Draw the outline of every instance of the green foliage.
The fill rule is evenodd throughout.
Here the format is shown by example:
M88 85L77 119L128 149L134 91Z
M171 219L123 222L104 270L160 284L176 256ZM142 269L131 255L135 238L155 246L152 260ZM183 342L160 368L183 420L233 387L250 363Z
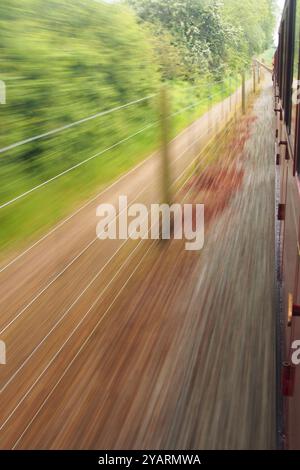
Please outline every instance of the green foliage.
M158 69L148 35L137 23L128 7L85 0L9 0L0 4L0 79L6 83L7 93L7 104L0 107L0 148L68 124L86 117L149 95L156 89L159 83ZM47 139L43 139L24 145L0 155L0 205L78 163L136 132L157 118L153 99L140 104L88 122ZM108 153L64 177L61 182L51 183L49 189L44 189L0 212L1 235L7 230L6 240L12 240L19 229L24 236L23 227L32 232L41 226L42 212L47 213L47 207L42 207L41 202L52 206L53 214L48 214L49 223L95 191L95 189L115 177L135 162L134 150L141 156L153 138L153 130L140 137L140 147L134 149L129 144ZM27 206L30 217L31 226L24 219Z
M274 22L273 0L247 1L242 4L236 0L127 0L130 5L89 0L8 0L0 4L0 79L5 82L7 90L7 104L0 107L0 148L135 100L157 91L162 80L169 82L173 91L173 111L177 111L199 101L199 105L174 118L174 134L207 110L208 82L221 79L242 69L249 63L252 55L262 51L271 41ZM159 144L159 131L156 126L142 133L138 132L158 119L157 104L153 98L136 105L87 122L58 134L23 145L0 155L0 205L39 185L107 148L111 150L6 208L0 211L0 239L2 252L35 238L100 189L138 162ZM210 89L215 102L231 91L215 82ZM115 147L116 143L123 140L123 144ZM133 139L126 140L131 135L136 135Z
M25 6L23 0L10 0L0 7L1 78L7 85L7 105L0 108L1 128L0 147L65 124L151 93L158 83L155 63L147 35L138 27L130 13L123 7L82 0L26 0ZM23 147L14 156L14 160L30 162L47 149L42 146L49 142L40 142L36 145ZM89 150L89 127L83 127L80 143L85 149L86 154ZM71 141L66 153L66 159L75 149ZM99 138L107 133L106 126L101 124ZM142 108L137 117L137 121L145 114ZM61 143L56 141L55 146Z
M276 0L261 0L257 1L249 0L243 0L242 4L240 0L223 0L222 12L224 20L231 23L239 32L239 42L237 52L241 53L246 63L254 56L261 53L272 45L276 19Z
M276 47L274 46L264 51L264 53L260 55L260 60L266 64L267 66L272 67L273 63L274 56L276 49Z
M167 31L173 39L169 41L181 47L180 53L185 72L185 78L192 80L198 76L210 74L215 77L220 77L226 73L243 69L249 64L254 54L260 53L271 45L273 32L275 24L275 0L261 0L257 2L253 0L226 0L221 1L215 0L128 0L129 4L133 7L140 19L144 22L156 25L153 29L159 38L162 31ZM166 76L170 75L167 67L162 67Z

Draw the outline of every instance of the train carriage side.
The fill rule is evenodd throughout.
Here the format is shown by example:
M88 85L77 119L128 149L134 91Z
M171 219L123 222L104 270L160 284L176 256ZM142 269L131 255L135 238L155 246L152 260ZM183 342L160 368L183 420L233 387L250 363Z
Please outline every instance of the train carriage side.
M282 378L284 446L289 449L300 449L300 372L293 363L293 346L295 341L300 339L300 319L297 314L300 310L300 290L299 286L300 264L300 115L299 108L300 96L299 77L300 29L300 0L286 0L279 32L279 44L274 60L275 96L275 109L277 118L276 143L276 159L279 193L279 204L277 216L280 234L278 245L279 252L278 263L279 276L282 283L282 316L283 320L282 335L283 342L282 349Z

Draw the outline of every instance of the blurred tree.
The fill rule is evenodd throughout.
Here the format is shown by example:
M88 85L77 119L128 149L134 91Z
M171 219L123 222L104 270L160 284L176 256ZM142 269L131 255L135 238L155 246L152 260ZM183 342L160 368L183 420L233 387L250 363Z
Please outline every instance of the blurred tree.
M12 143L69 123L98 112L136 99L151 93L157 86L159 80L158 65L154 56L149 35L137 23L131 12L124 6L84 0L8 0L0 5L0 32L1 78L6 82L8 98L6 106L0 107L0 148ZM105 145L111 143L111 124L115 123L115 137L123 137L128 130L129 123L121 113L109 119L103 119L97 133L98 141L91 139L91 124L77 128L76 138L66 142L66 135L59 136L54 140L42 140L27 146L22 146L15 152L13 161L20 160L29 165L31 171L38 167L41 172L43 168L47 174L58 170L49 164L55 155L55 148L64 149L57 165L63 169L68 161L80 160L86 155L99 148L99 140ZM136 111L136 122L145 117L145 109L141 106ZM3 165L8 159L3 157L0 161Z
M272 45L276 19L276 15L277 7L276 0L261 0L258 2L251 0L243 0L243 4L238 0L223 0L223 5L221 9L225 21L230 22L239 32L239 48L246 58L251 58L256 54L261 53Z
M245 0L241 5L240 0L127 0L117 2L82 0L7 0L0 3L0 78L6 85L6 105L0 105L0 148L71 123L81 119L152 94L159 86L162 80L172 82L172 97L175 109L179 110L201 99L204 107L208 81L216 80L246 67L253 55L262 51L271 42L274 23L274 0ZM95 190L131 167L152 149L157 141L157 130L155 126L147 128L157 120L156 100L147 100L136 105L85 123L52 136L22 145L0 155L0 202L4 203L92 156L101 154L101 158L96 158L48 186L0 212L0 242L10 244L52 224L80 201L89 197ZM175 118L178 131L190 122L192 115L188 112ZM220 84L215 84L215 96L221 98ZM105 149L111 149L104 156L100 153ZM125 142L121 147L116 147L116 142ZM192 87L191 83L197 82L198 87Z
M126 0L134 9L142 21L151 23L156 26L153 29L160 38L162 30L168 31L173 38L172 42L181 47L180 53L182 62L185 68L185 78L194 79L196 75L210 73L217 77L225 73L240 70L250 63L253 55L263 51L271 45L275 22L275 0L262 0L258 2L251 0L246 0L242 3L238 0Z

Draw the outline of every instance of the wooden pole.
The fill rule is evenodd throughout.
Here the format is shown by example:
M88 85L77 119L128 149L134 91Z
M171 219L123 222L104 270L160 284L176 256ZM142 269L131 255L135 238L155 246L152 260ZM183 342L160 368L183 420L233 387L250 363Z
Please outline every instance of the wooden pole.
M246 113L246 76L245 71L243 71L242 76L242 110L244 116Z
M162 86L160 94L160 106L161 128L161 136L162 142L161 154L162 172L162 191L163 203L171 205L172 200L171 193L171 185L170 164L169 149L170 131L170 127L169 98L167 88L166 86Z
M238 83L238 78L236 75L235 80L235 120L237 116L238 97L239 90Z
M208 101L208 129L207 131L209 135L211 128L211 118L212 102L212 98L211 85L209 82L207 91Z
M221 85L222 101L222 122L224 119L224 104L225 96L224 81L222 81Z

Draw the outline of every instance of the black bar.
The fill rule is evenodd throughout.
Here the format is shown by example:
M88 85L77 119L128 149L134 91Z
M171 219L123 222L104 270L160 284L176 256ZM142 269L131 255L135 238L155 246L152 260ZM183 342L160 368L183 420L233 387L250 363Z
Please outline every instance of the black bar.
M184 451L80 451L1 451L0 456L0 463L3 469L5 464L22 466L35 464L40 467L44 464L50 467L59 463L60 467L66 465L68 469L70 465L79 466L83 468L87 465L100 468L106 465L116 465L120 468L136 468L142 465L173 465L177 466L182 465L225 464L229 463L236 464L263 463L270 464L272 463L286 465L290 463L299 463L300 452L294 451Z

